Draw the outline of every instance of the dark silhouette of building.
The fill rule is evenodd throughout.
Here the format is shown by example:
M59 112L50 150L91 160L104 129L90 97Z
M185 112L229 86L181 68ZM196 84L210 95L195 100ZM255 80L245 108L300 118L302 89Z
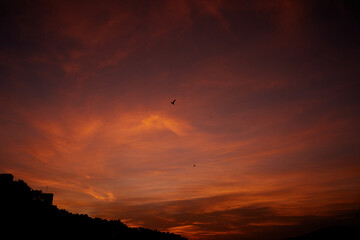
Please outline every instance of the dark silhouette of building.
M1 236L9 236L8 239L106 239L111 239L132 240L136 239L161 240L187 240L179 235L141 228L131 228L127 226L119 220L106 220L98 218L92 218L87 215L81 214L74 214L65 210L59 209L53 205L53 194L31 189L23 180L14 181L13 175L9 174L0 174L0 200Z
M13 182L13 178L14 178L12 174L0 174L0 183L5 184L11 184Z

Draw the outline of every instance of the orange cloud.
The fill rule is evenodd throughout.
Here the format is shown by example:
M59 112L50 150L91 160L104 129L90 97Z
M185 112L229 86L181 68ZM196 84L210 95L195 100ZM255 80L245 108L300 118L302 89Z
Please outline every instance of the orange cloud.
M146 130L153 130L151 129L160 130L165 129L169 130L177 135L181 136L186 135L189 131L193 130L192 127L184 122L178 120L165 117L157 115L151 115L142 120L142 124L136 128L141 131Z

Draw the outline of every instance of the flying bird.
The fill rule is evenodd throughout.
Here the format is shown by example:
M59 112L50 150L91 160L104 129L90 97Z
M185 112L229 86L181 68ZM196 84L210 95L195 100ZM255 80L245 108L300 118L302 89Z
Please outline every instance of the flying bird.
M193 163L193 167L196 167L195 163L194 165Z
M176 100L175 98L171 103L171 104L175 105L174 104Z

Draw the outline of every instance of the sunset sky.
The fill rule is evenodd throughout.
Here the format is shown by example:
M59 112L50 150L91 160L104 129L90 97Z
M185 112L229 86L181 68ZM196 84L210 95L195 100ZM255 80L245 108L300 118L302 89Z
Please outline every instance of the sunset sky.
M360 208L360 30L359 3L349 1L233 0L224 0L44 1L39 0L19 1L4 0L0 5L0 173L13 173L16 179L23 179L33 188L54 193L54 205L72 212L109 219L120 219L128 225L178 233L192 240L278 239L300 235L331 223L350 219ZM175 105L169 103L176 98Z

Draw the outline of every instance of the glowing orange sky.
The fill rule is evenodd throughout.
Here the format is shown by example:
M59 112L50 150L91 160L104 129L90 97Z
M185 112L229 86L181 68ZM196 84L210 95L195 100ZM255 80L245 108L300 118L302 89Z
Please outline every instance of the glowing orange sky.
M276 239L304 232L359 209L360 198L359 77L359 22L349 6L340 2L324 3L320 1L220 1L197 1L175 0L171 1L63 1L26 1L2 3L1 33L0 70L1 75L0 118L0 172L9 172L29 183L32 188L54 192L56 206L73 212L110 219L120 219L130 226L139 226L182 234L190 239ZM176 97L175 106L169 103Z

